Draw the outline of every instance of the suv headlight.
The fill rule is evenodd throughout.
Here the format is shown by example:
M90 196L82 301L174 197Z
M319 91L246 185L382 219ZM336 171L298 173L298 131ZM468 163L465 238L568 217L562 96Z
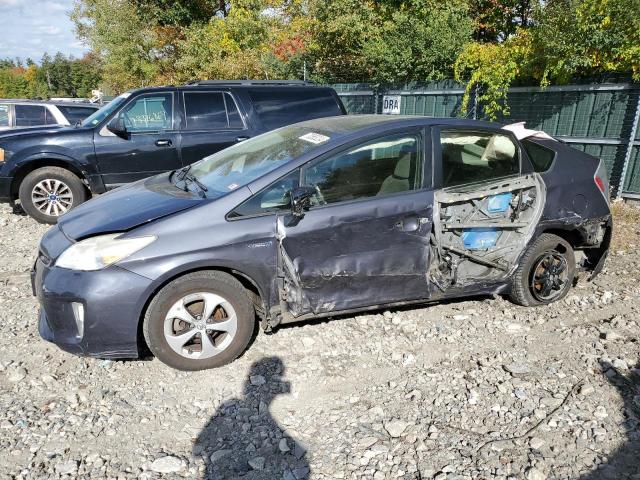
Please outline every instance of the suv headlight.
M123 234L117 233L92 237L81 241L71 246L64 251L56 261L56 266L63 268L75 270L89 271L100 270L133 254L153 242L157 238L154 236L147 236L128 238L118 238Z

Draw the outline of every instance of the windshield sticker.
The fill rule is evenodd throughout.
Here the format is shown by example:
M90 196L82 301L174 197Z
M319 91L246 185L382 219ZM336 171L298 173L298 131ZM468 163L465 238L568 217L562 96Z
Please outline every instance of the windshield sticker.
M240 186L236 183L232 183L226 186L230 190L234 190L238 188Z
M315 144L320 144L325 142L329 140L331 138L329 137L318 133L312 132L306 134L299 137L299 139Z

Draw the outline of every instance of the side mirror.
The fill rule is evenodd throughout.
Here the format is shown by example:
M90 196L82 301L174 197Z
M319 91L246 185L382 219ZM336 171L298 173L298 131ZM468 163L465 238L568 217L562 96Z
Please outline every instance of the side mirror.
M123 117L117 116L112 119L109 122L106 126L107 130L108 130L117 136L128 140L129 136Z
M317 188L310 186L301 186L292 189L290 194L291 196L291 205L292 215L298 218L302 218L311 205L311 199L317 192Z

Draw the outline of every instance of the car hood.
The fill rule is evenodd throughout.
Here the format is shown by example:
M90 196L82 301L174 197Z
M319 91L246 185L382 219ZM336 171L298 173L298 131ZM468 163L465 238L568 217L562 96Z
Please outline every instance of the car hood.
M59 132L65 130L75 130L75 127L55 125L50 125L48 126L30 127L14 128L0 131L0 139L11 139L17 137L30 136L46 134L55 132Z
M158 176L133 183L99 196L74 209L60 218L58 222L58 226L66 236L74 240L78 240L99 234L127 231L138 226L187 209L207 201L191 193L180 190L170 183L168 174Z

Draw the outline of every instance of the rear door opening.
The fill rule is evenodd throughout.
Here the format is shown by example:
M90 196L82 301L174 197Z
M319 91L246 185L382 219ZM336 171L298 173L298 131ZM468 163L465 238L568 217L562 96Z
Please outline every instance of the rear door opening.
M518 144L511 135L499 130L434 129L434 145L438 183L444 187L434 192L433 231L431 242L431 262L429 276L434 294L443 294L449 290L474 284L503 283L514 270L518 259L528 244L542 213L545 197L545 186L538 174L521 172L521 157Z

